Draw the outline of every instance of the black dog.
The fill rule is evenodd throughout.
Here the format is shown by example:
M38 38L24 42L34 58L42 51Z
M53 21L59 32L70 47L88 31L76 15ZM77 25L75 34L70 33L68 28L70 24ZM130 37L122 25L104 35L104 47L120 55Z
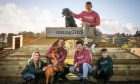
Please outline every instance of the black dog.
M65 23L66 27L77 27L77 26L74 19L71 14L71 12L68 8L64 8L62 11L62 15L65 16Z

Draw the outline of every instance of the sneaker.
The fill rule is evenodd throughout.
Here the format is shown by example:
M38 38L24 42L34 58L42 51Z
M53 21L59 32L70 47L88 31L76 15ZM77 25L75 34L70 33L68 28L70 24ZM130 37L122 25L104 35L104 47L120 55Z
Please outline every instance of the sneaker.
M82 84L89 84L87 82L89 81L87 79L83 79L82 82Z
M95 48L96 44L93 44L90 49L91 52L94 53L95 53Z
M104 79L103 82L105 84L109 84L109 80L108 79Z
M84 44L88 44L88 38L84 38Z

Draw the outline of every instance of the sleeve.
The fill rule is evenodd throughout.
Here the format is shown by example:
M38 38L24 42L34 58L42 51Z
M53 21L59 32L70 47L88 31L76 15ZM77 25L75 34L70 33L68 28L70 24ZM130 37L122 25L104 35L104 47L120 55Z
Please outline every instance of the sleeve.
M102 59L98 59L96 64L97 68L96 67L97 71L101 69L100 64L100 60Z
M53 48L51 47L47 52L45 57L51 59L51 56Z
M78 60L77 61L77 56L75 55L77 55L75 51L74 59L74 63L72 64L76 64Z
M28 68L30 72L34 74L41 73L43 72L42 68L40 69L35 69L35 68L31 63Z
M100 25L100 18L99 14L97 14L95 20L95 25L94 23L95 27Z
M47 63L42 61L41 60L42 65L41 63L42 68L45 66L47 66Z
M90 52L89 50L86 50L84 56L85 59L82 60L77 62L78 64L89 63L90 64L91 63L91 59Z
M67 56L67 52L68 51L64 50L63 54L59 60L57 61L63 63Z
M95 27L100 25L100 18L99 14L96 14L96 16L93 22L92 24L91 22L91 26Z
M80 19L78 18L82 18L82 11L80 14L76 14L72 12L72 16L75 18Z
M28 70L28 65L30 64L27 64L21 73L21 74L25 74Z

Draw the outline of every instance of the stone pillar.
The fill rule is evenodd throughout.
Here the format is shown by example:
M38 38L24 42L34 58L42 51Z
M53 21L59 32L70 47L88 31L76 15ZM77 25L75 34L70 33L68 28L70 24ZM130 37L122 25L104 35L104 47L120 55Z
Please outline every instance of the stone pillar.
M20 35L16 36L12 36L12 49L15 49L15 40L16 38L20 38L20 47L23 47L23 35Z
M20 35L20 47L23 47L23 35Z
M12 36L12 49L15 49L15 38L16 37Z

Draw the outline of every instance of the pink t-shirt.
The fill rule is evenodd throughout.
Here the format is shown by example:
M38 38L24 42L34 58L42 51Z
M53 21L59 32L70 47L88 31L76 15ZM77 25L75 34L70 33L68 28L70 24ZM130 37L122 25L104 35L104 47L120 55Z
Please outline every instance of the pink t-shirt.
M58 62L60 63L64 63L65 60L67 56L67 50L62 47L63 48L59 48L60 53L60 57L58 58L57 59ZM51 54L54 49L54 47L52 47L47 51L46 56L46 58L51 59L52 59L52 55Z
M77 63L77 64L81 64L85 63L92 64L91 58L90 54L91 55L89 50L88 49L84 49L82 52L76 51L75 50L74 60L74 64Z
M94 11L89 12L85 11L83 11L79 14L72 13L72 16L75 18L79 18L77 19L81 18L82 22L86 22L90 24L91 27L95 27L100 25L100 18L98 14L99 13L97 13Z

